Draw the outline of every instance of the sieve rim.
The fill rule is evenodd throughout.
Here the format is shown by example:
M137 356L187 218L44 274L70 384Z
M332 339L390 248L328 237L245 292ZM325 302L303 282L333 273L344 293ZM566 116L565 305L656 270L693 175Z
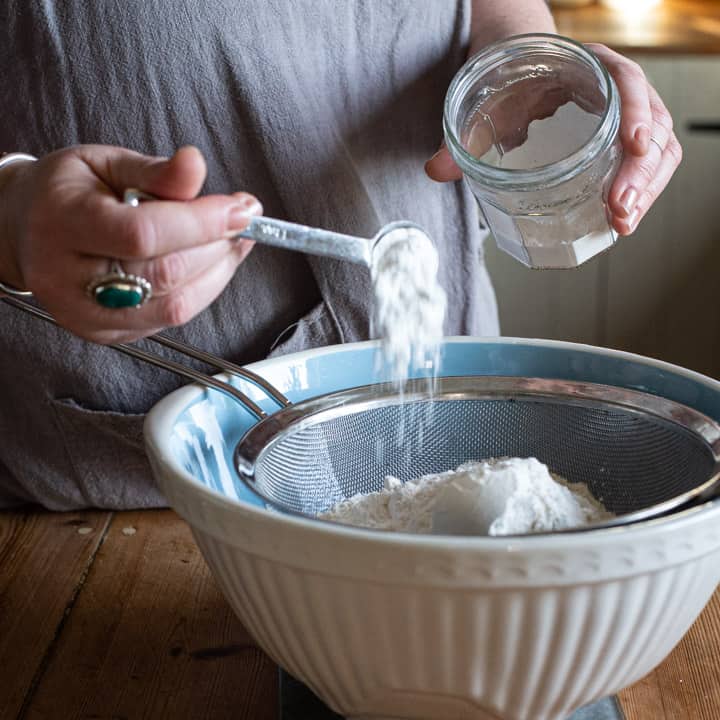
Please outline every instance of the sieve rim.
M513 400L519 402L543 399L557 403L612 409L653 418L693 436L704 443L713 460L714 466L709 478L699 486L660 503L583 527L564 530L532 533L533 536L563 533L585 532L625 525L660 516L713 498L720 483L720 423L688 406L654 394L602 384L554 379L507 376L463 376L412 379L399 388L396 384L387 382L370 384L321 395L290 405L263 419L248 430L238 442L233 453L235 469L241 481L269 507L284 513L323 523L336 523L295 509L265 494L257 485L255 471L262 456L289 435L328 420L384 406L399 400L409 403L428 399L432 393L433 402L467 400ZM362 528L370 531L386 533L390 531L374 528ZM504 538L521 536L505 535Z

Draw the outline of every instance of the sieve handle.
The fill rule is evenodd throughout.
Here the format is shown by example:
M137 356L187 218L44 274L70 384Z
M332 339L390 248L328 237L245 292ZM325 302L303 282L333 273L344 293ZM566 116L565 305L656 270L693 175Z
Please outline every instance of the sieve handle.
M195 382L199 383L208 388L218 390L238 401L259 420L265 418L268 414L244 393L232 385L182 364L147 351L126 343L116 343L107 346L124 354L158 367ZM170 348L184 355L201 361L232 374L243 378L262 388L281 407L288 407L292 403L279 391L258 374L211 354L161 335L152 335L146 339ZM22 299L5 294L0 291L0 300L24 312L57 326L55 319L47 312Z
M288 407L292 403L280 391L258 374L243 367L200 349L190 344L181 342L160 334L155 334L145 339L167 347L187 356L239 377L248 380L263 390L281 407Z
M251 218L249 225L243 231L229 231L223 237L231 240L250 239L262 244L319 256L323 256L370 266L373 240L326 230L263 216ZM134 188L127 188L124 193L124 202L134 207L138 206L141 201L156 200L154 196Z

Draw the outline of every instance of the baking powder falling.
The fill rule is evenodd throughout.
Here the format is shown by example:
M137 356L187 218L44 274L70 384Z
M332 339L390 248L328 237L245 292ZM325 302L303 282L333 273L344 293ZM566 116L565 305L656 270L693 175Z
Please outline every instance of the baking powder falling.
M408 379L413 369L432 369L432 374L437 374L439 362L439 349L443 336L443 326L447 303L446 295L438 280L439 255L430 238L419 228L412 226L398 227L380 240L373 254L371 269L374 296L373 335L382 338L383 357L395 382L400 383Z

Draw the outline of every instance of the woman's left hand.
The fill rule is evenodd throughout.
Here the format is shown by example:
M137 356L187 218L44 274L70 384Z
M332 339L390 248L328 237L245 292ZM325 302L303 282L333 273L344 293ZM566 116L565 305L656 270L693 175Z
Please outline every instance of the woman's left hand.
M657 92L648 81L638 64L602 45L588 44L588 48L598 56L614 79L619 91L621 106L620 139L624 150L624 158L610 191L608 202L614 228L621 235L630 235L668 183L681 161L682 149L673 131L672 117ZM425 164L426 172L433 180L444 181L461 179L462 174L444 146Z
M619 234L626 235L631 233L666 186L682 160L682 149L673 130L672 117L657 92L648 81L641 67L636 63L602 45L590 44L586 46L597 55L606 67L617 85L621 102L620 136L624 151L624 158L609 194L609 206L613 216L612 224Z

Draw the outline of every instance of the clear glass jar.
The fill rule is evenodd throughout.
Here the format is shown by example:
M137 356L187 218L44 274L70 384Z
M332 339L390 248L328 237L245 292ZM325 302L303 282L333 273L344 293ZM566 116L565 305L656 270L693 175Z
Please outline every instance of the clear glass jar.
M598 58L579 43L556 35L537 34L516 36L487 47L464 64L450 85L444 106L444 128L446 144L478 201L483 216L499 247L531 268L574 268L616 243L617 235L608 222L607 195L623 155L618 136L620 107L616 85Z

